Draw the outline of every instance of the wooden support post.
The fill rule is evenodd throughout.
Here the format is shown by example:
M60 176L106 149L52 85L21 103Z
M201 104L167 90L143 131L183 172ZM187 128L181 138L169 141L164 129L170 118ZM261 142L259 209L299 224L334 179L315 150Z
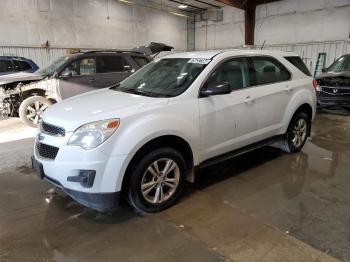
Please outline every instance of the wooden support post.
M254 45L255 23L255 15L256 5L251 5L247 4L245 10L245 45Z

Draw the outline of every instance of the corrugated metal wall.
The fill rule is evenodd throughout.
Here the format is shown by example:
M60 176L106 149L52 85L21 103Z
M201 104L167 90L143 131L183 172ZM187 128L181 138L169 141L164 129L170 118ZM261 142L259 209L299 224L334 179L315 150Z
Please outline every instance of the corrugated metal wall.
M327 54L326 61L326 66L328 66L341 56L347 53L350 53L350 41L333 41L331 42L324 42L306 43L286 45L268 45L264 46L264 49L277 50L285 51L289 51L297 53L304 61L311 72L314 72L315 65L317 60L318 54L323 52ZM256 46L256 48L261 48L261 46Z
M326 66L330 65L336 59L342 55L350 52L350 41L333 41L331 42L325 42L305 43L286 45L268 45L264 46L264 49L287 51L291 51L296 53L300 55L312 73L316 64L318 54L324 51L327 55L327 59ZM0 46L0 55L13 55L20 56L32 59L40 67L44 65L53 59L63 55L67 54L67 48L49 47L51 48L35 47L7 46ZM163 52L157 57L161 57L167 54L169 52ZM262 46L256 46L259 50ZM82 48L82 50L88 50L83 48Z
M67 54L67 49L65 48L54 48L32 47L10 46L0 46L0 55L5 55L18 56L28 58L32 60L40 67L44 65L50 61L65 54Z

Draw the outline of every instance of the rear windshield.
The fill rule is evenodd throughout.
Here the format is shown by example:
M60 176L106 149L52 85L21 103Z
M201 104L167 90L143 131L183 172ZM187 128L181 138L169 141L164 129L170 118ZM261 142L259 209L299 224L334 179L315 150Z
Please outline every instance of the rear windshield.
M284 58L286 59L296 67L302 72L307 75L310 76L311 76L311 74L307 68L305 64L299 56L288 56Z

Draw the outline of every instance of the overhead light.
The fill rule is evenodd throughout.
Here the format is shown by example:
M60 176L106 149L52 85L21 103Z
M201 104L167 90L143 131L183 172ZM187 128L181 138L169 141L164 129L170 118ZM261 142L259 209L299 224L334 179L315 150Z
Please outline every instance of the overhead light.
M121 2L125 3L132 4L133 2L125 0L118 0Z
M171 12L171 10L169 13L179 16L188 18L192 18L191 17L186 15L175 12Z
M180 9L184 9L188 8L188 6L183 4L182 4L177 7Z

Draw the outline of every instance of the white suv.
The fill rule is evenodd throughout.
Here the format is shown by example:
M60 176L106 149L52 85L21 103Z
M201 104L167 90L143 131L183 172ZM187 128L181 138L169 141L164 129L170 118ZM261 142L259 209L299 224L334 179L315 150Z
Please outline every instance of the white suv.
M149 64L116 86L73 97L51 107L45 111L35 143L34 156L32 160L33 168L42 177L60 188L77 201L86 206L101 211L114 209L123 195L135 208L144 212L157 212L170 206L178 199L184 187L186 180L193 181L196 169L224 160L259 147L274 144L286 151L292 153L300 151L310 134L312 120L315 114L316 97L312 79L308 75L302 60L295 54L287 52L252 50L229 50L223 51L192 52L171 54Z

